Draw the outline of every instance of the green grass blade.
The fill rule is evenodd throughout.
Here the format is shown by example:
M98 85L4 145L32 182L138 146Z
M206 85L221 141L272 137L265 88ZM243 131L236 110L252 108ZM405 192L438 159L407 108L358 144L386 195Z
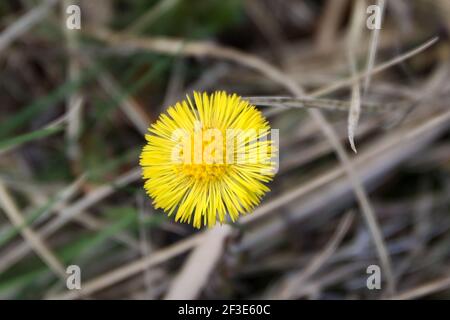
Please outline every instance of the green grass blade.
M27 133L2 141L0 141L0 152L11 148L16 147L27 142L28 142L49 136L59 132L62 130L62 126L58 126L56 127L46 128Z

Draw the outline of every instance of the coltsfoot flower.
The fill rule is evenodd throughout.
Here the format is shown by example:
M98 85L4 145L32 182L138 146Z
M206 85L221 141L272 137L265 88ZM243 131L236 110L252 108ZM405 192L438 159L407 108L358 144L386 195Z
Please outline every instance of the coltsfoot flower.
M149 129L150 134L146 135L147 144L143 148L140 158L140 164L143 169L144 188L152 199L155 208L161 208L170 216L175 214L175 221L190 223L198 229L203 225L210 227L214 226L217 220L222 224L226 221L227 214L233 222L242 214L248 213L260 202L261 198L269 189L266 185L273 178L275 165L273 153L276 152L274 142L269 138L270 127L263 114L247 101L234 94L230 95L225 92L216 92L210 95L194 92L194 102L189 98L168 108Z

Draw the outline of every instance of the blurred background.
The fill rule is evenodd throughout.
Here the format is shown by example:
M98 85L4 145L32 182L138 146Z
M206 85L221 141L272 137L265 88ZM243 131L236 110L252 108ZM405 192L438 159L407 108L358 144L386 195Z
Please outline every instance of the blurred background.
M154 299L173 298L198 299L378 299L450 298L450 153L449 64L450 0L388 0L384 1L344 0L195 0L3 0L0 5L0 299ZM207 230L196 230L154 209L143 189L138 161L147 128L166 108L194 90L208 91L225 90L244 96L257 96L272 127L280 130L280 169L260 207L234 224ZM72 264L81 267L81 290L68 290L66 280ZM368 5L378 5L382 23L380 30L368 28ZM68 29L76 24L70 4L81 7L81 29ZM274 101L273 96L298 97L288 103ZM352 133L358 154L349 147Z

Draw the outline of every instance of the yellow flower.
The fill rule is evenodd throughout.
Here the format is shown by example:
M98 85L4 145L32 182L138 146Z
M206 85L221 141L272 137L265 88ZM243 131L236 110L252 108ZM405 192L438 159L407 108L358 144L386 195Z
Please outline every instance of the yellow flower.
M154 208L162 208L169 216L176 212L175 221L191 223L195 228L200 228L202 224L212 228L218 219L221 224L225 222L227 213L233 222L242 214L249 212L259 203L261 198L269 189L265 184L273 178L275 165L272 154L275 150L273 141L269 139L270 126L259 110L235 94L229 95L225 92L216 92L210 95L194 92L194 104L189 97L169 108L149 129L150 134L146 135L147 144L143 148L140 158L140 164L143 169L144 187L153 201Z

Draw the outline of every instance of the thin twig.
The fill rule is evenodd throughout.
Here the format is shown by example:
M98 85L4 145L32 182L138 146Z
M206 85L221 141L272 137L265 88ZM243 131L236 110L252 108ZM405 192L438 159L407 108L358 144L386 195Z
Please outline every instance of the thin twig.
M232 230L230 226L227 225L223 226L217 227L208 232L208 237L198 244L188 258L179 274L174 280L165 297L165 299L172 300L186 300L195 299L199 294L207 282L209 277L213 271L213 269L217 264L223 253L224 249L224 243L227 237L231 234Z
M42 238L48 237L85 210L86 210L100 201L114 193L117 189L135 181L140 178L141 172L141 168L135 168L117 178L112 184L103 186L96 189L74 203L72 205L62 209L57 217L53 220L49 222L38 231L39 236ZM2 273L18 261L30 251L30 247L28 243L23 243L13 248L15 249L9 251L8 254L4 255L0 261L0 273Z
M380 9L380 29L376 28L372 31L370 45L369 53L367 61L366 72L366 76L364 80L363 91L363 96L367 93L370 83L371 75L371 71L373 68L375 61L378 43L379 35L383 18L385 6L385 0L378 0L377 5Z
M158 250L149 256L130 263L122 267L106 273L93 280L84 283L81 290L71 291L51 297L50 299L55 299L59 300L66 299L76 299L96 292L102 289L127 278L135 274L167 260L184 252L193 248L204 240L206 233L201 233L178 242L166 248Z
M404 300L417 299L432 294L436 292L445 290L450 288L450 275L445 277L441 278L425 284L406 291L390 298L393 300Z
M349 213L344 216L337 227L336 230L328 242L323 250L316 256L312 260L300 273L293 278L289 277L285 287L280 293L278 298L283 299L287 299L293 296L298 289L311 275L315 274L332 255L336 250L339 246L343 239L347 233L352 222L354 218L354 213Z
M42 4L28 12L16 21L6 29L0 34L0 52L4 51L10 44L29 30L37 23L41 21L49 12L50 10L59 0L45 0Z
M30 246L36 253L49 267L55 274L64 280L65 278L65 269L63 265L42 240L30 227L26 225L25 219L20 212L12 198L2 182L0 180L0 205L12 223L17 228L19 228L22 235Z

